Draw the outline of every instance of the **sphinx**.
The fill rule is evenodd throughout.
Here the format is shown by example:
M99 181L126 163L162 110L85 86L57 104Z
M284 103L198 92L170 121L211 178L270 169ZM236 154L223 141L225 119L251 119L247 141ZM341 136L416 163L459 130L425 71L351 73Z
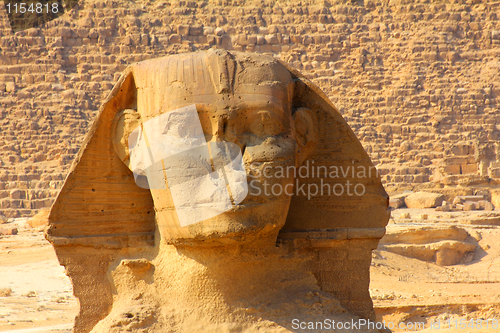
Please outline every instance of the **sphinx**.
M360 319L375 320L373 307L368 291L371 253L384 233L388 218L388 198L373 165L349 126L324 94L298 72L276 59L258 54L212 50L205 52L180 54L141 62L128 67L105 101L50 212L47 239L53 244L61 264L65 266L80 302L80 312L75 321L75 332L245 332L295 332L309 323L322 323L315 331L328 331L334 321L352 323Z

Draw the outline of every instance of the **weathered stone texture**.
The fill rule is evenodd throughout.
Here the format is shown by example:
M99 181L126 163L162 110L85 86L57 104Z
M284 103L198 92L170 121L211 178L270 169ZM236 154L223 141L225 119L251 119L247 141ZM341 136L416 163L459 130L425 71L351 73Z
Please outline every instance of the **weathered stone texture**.
M128 67L104 102L50 212L46 237L54 246L74 285L74 292L80 301L80 312L75 321L74 332L111 332L116 327L127 330L137 329L136 321L123 325L123 318L155 318L149 322L140 321L141 328L150 331L224 331L226 326L242 331L256 332L280 325L279 331L289 331L282 325L296 318L321 318L351 313L375 320L375 315L368 289L371 253L384 233L389 218L388 197L367 154L343 118L316 86L299 73L270 57L259 54L210 50L169 56L133 64ZM238 208L226 214L216 214L220 203L219 189L192 180L205 176L210 166L192 168L185 174L186 165L199 162L201 157L151 155L170 166L145 173L151 189L141 188L133 173L141 175L149 162L128 143L140 127L148 128L149 118L174 126L176 132L205 133L225 140L227 132L218 130L227 124L239 144L250 147L243 163L258 184L286 186L296 180L297 188L322 188L321 195L311 196L304 191L273 193L245 193L240 202L237 195L245 186L246 173L241 184L232 175L229 184ZM297 175L277 176L251 170L255 160L264 165L301 166ZM147 129L146 140L134 147L144 147L144 155L167 137L175 138L172 133ZM255 132L258 138L245 137L249 128L266 127L277 107L269 105L270 101L281 108L283 117L275 122L279 132ZM193 124L199 116L194 105L181 109L187 101L218 106L203 117L210 122L211 129ZM343 174L345 185L341 192L330 189L339 176L326 174L333 166L352 171ZM182 197L164 189L166 169L169 184L190 190ZM251 307L257 309L251 318L234 319ZM9 194L21 201L26 195L25 191L16 189ZM173 151L188 147L184 143L165 148ZM129 311L139 299L144 306ZM211 156L217 166L220 153ZM285 93L293 81L293 94ZM225 31L216 28L215 33L224 36ZM293 130L284 132L291 121ZM185 317L184 303L191 317ZM191 111L195 120L184 116ZM204 209L208 202L213 202L208 211ZM195 215L186 217L187 210Z
M325 91L353 129L377 166L389 191L433 181L453 186L496 182L500 177L500 157L497 142L500 132L497 108L500 38L497 6L491 1L437 1L429 3L402 0L351 2L339 1L213 1L133 2L88 0L59 19L43 26L12 34L5 14L0 19L0 120L3 130L0 136L1 180L5 183L0 191L0 211L9 217L34 214L38 209L50 206L100 104L127 64L168 54L213 48L268 53L280 58L298 69ZM16 199L3 195L16 188L36 191L35 197ZM25 185L8 177L25 177Z
M408 208L433 208L441 205L445 199L444 195L440 194L425 192L416 192L418 193L413 193L409 195L404 199L405 203Z
M330 248L317 248L316 250L318 257L315 268L314 273L322 290L331 292L340 300L342 305L351 312L365 318L375 319L372 300L368 291L370 279L369 270L371 262L371 251L377 247L378 240L370 239L354 239L356 240L343 241L332 243Z

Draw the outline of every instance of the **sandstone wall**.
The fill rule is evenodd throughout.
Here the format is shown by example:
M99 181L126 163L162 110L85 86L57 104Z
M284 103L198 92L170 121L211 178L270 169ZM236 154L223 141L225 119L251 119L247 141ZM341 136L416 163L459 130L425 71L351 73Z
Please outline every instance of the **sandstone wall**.
M0 122L3 129L0 133L0 212L8 216L27 216L51 204L102 100L127 64L168 54L201 50L213 47L273 54L303 72L325 91L347 120L380 170L387 189L393 191L404 188L475 185L495 186L500 174L500 150L497 143L500 129L497 107L500 43L500 10L498 2L473 0L431 1L396 0L386 1L313 1L106 1L84 0L80 5L58 19L43 26L12 34L4 9L0 10Z

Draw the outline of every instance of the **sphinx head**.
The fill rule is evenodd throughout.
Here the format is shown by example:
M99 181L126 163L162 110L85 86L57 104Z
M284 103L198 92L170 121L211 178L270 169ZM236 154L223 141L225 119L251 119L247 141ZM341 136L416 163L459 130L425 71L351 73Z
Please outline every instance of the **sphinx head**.
M183 54L137 64L132 69L137 101L136 107L118 112L113 121L113 143L116 153L133 173L138 186L150 189L155 208L157 224L162 240L176 244L219 244L238 243L260 239L274 239L286 220L294 181L292 172L275 178L275 171L299 167L317 144L317 120L308 108L294 106L294 99L299 89L289 70L273 58L255 54L230 53L226 51L210 51L205 53Z

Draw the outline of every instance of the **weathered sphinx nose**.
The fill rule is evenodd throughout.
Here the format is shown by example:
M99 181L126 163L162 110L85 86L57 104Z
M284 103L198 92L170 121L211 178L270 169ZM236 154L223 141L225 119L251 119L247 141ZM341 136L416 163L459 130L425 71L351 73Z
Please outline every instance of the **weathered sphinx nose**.
M202 124L204 134L205 134L205 138L207 142L217 142L226 141L225 134L225 126L226 120L221 117L216 119L212 118L210 121L210 125L207 124L207 126L203 126L205 124Z
M222 118L214 119L211 122L211 126L207 126L203 128L204 133L206 142L209 143L223 142L230 143L234 144L238 146L243 156L246 146L244 142L242 142L241 137L241 133L237 133L226 118L220 117Z

